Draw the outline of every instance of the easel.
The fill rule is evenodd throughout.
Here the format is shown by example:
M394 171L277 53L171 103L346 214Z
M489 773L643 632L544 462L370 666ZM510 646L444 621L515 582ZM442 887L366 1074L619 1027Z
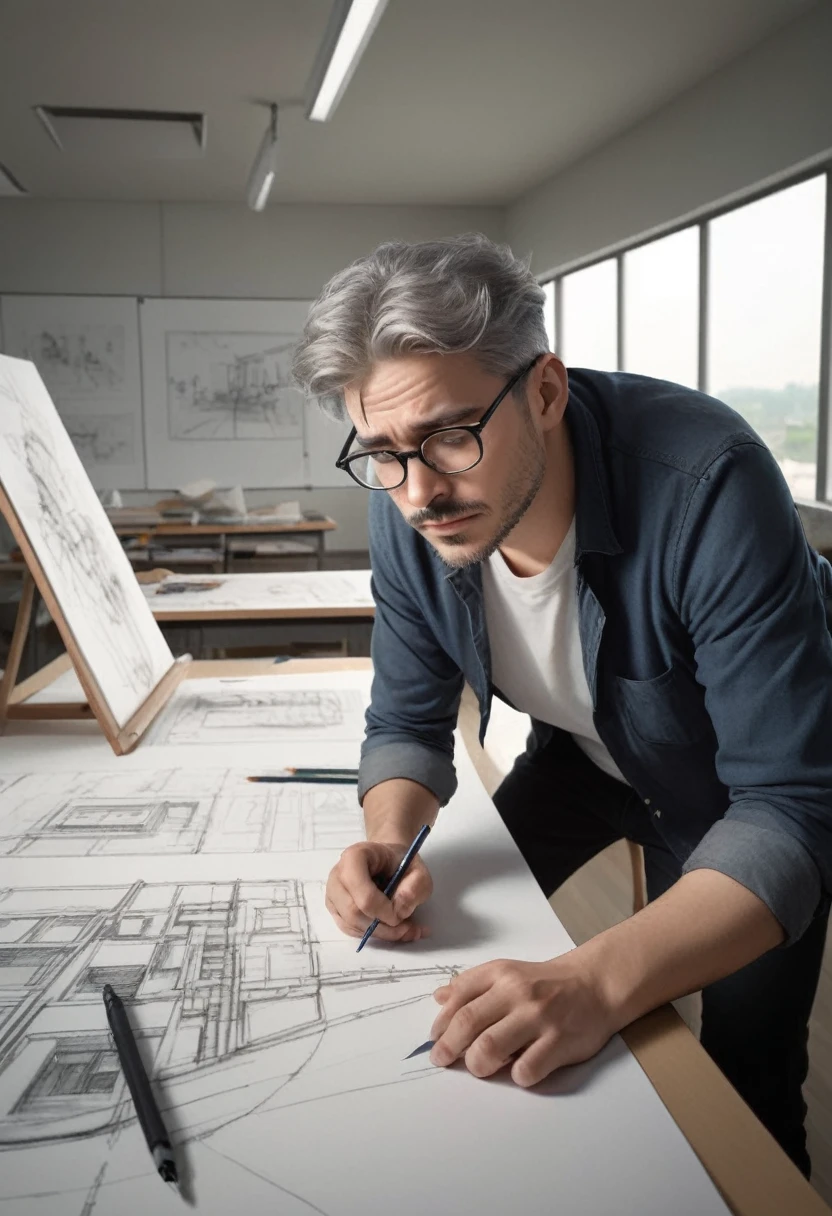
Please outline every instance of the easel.
M177 658L128 721L121 727L113 715L93 674L88 667L15 511L4 490L0 487L0 512L4 516L22 552L26 566L21 597L6 666L0 685L0 720L74 720L96 718L115 753L122 756L132 750L183 679L191 662L191 655L184 655ZM35 586L40 593L58 629L87 700L79 703L13 702L12 697L33 613Z

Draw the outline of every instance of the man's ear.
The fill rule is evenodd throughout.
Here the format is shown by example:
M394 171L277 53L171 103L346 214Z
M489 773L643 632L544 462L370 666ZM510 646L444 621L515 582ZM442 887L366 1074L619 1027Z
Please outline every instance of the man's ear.
M543 407L541 413L541 422L546 429L555 426L561 421L568 399L568 380L565 366L554 354L548 354L538 373L540 377L538 390L543 400Z

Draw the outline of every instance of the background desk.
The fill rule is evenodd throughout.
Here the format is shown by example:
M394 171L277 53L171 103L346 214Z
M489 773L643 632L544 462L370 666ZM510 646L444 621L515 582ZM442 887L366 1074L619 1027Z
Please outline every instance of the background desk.
M623 1032L623 1037L676 1122L734 1212L741 1216L819 1216L830 1211L751 1113L672 1009L664 1007L639 1020ZM189 678L302 672L368 668L368 660L348 660L303 660L286 663L276 669L269 660L193 663ZM476 741L475 724L470 714L459 717L463 740L487 789L493 790L495 772ZM49 697L49 684L69 668L68 658L63 656L19 686L13 697L19 701L39 692Z
M142 585L152 610L175 653L204 654L205 649L268 648L288 644L342 644L347 655L368 655L375 609L370 590L370 570L327 571L230 574L213 581L209 576L174 576L160 583ZM193 591L164 592L165 585L195 587ZM217 580L220 586L200 591L196 588Z
M223 571L246 568L247 556L240 544L242 540L250 541L250 560L258 562L257 546L280 539L308 544L309 554L319 570L322 566L325 534L338 528L336 522L325 516L288 523L252 519L243 523L200 522L195 524L177 521L168 521L148 524L127 522L122 515L111 513L111 520L117 535L123 540L147 538L147 544L128 554L136 568L154 565L179 566L189 570L196 566ZM281 560L298 560L303 555L296 549L289 549L283 554L269 555L274 569ZM199 560L186 557L188 550L196 550L210 543L212 555ZM170 555L170 549L181 548L185 551L180 559Z

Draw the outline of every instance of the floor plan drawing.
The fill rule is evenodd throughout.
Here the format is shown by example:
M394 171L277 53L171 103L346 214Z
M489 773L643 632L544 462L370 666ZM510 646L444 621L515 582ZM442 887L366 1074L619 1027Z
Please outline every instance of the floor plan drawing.
M297 341L296 335L170 331L166 336L169 434L173 440L300 439L303 433L303 399L290 377L292 351Z
M149 733L152 744L210 744L267 742L303 736L307 740L359 740L363 731L363 702L357 690L345 689L298 690L281 688L279 678L260 677L257 681L244 681L241 688L233 681L206 681L180 686Z
M148 770L26 773L5 775L0 783L0 857L150 856L164 854L261 853L342 850L362 835L362 821L355 788L346 786L277 785L249 783L241 770Z

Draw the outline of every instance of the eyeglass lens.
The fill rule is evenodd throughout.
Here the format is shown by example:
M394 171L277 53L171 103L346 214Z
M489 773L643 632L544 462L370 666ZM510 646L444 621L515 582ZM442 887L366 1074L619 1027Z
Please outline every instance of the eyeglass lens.
M480 460L480 448L475 436L465 429L451 429L434 433L427 438L422 447L423 458L439 473L459 473L472 467ZM356 478L369 488L394 489L404 482L406 474L401 462L388 453L379 452L360 455L350 461L350 469Z

